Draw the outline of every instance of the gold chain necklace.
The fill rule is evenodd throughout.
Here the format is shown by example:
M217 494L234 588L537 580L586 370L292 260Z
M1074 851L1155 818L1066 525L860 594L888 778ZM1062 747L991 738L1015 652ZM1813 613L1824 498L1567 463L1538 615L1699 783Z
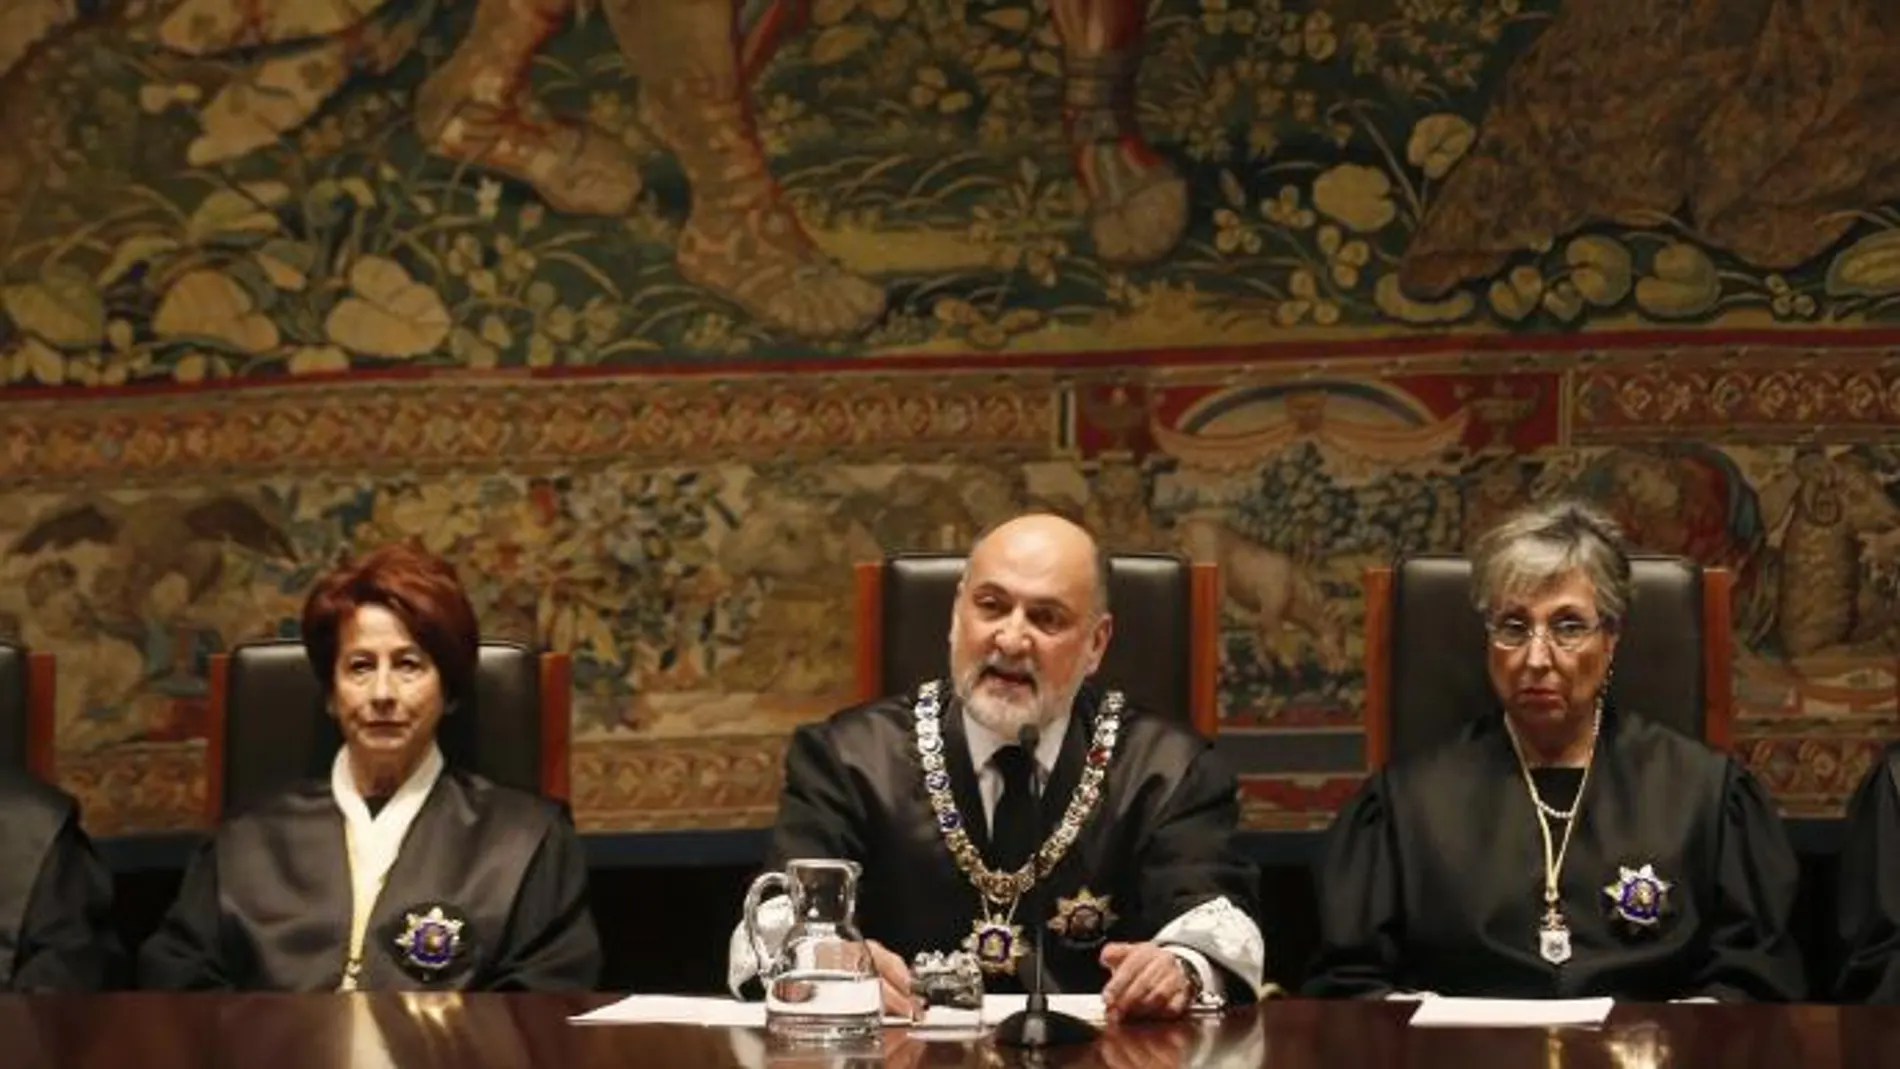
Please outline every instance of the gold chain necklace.
M1542 841L1545 873L1544 888L1545 908L1538 931L1539 955L1554 966L1564 964L1572 955L1571 931L1560 907L1560 875L1572 834L1579 822L1578 817L1596 755L1602 721L1602 701L1599 695L1592 728L1590 751L1571 807L1566 811L1549 806L1543 799L1536 785L1515 728L1505 713L1505 725L1528 793L1534 805ZM1565 819L1566 825L1560 844L1554 848L1549 819Z
M1019 869L1009 873L989 869L967 832L965 818L956 805L943 751L942 708L942 680L932 680L920 686L913 710L915 745L923 771L924 785L940 832L956 864L980 894L981 914L965 944L987 973L1014 973L1016 961L1027 953L1020 927L1011 923L1019 898L1056 867L1074 841L1099 800L1103 781L1118 740L1120 717L1126 701L1120 691L1107 691L1099 707L1085 767L1056 829Z

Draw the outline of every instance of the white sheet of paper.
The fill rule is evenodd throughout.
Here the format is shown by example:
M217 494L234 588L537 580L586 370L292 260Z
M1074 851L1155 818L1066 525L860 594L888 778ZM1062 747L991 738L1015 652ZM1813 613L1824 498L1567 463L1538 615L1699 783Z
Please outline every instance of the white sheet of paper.
M1421 1000L1409 1023L1416 1027L1521 1027L1600 1026L1611 1012L1614 1000L1608 997L1578 999L1534 1000L1434 997Z
M680 1024L714 1027L765 1027L766 1017L764 1004L717 997L636 994L569 1019L571 1024L588 1025ZM885 1025L901 1027L967 1029L992 1027L1007 1016L1024 1008L1026 995L986 995L981 1014L934 1006L920 1023L887 1016ZM1098 994L1050 995L1049 1008L1099 1024L1105 1020L1104 1004Z
M677 1024L722 1027L763 1027L765 1023L765 1006L758 1002L743 1002L728 998L635 994L600 1008L570 1018L570 1023L588 1025Z

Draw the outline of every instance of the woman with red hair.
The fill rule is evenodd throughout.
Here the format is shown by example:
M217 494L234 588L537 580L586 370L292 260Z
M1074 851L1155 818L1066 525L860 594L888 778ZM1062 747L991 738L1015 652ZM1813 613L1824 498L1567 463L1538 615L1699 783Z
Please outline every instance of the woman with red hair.
M413 989L508 990L586 989L597 981L601 950L587 903L585 866L577 836L557 805L446 764L437 743L437 726L473 688L478 649L476 616L452 566L421 549L398 543L375 551L322 577L305 601L302 641L344 740L327 779L292 786L224 823L188 869L177 903L141 953L141 984L153 988L311 991Z

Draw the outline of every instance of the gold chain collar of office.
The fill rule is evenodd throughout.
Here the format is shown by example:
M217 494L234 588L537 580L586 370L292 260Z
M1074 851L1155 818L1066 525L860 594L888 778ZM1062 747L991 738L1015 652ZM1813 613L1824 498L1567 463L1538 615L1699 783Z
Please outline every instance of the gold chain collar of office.
M987 973L1014 973L1016 961L1027 953L1020 926L1011 923L1019 899L1059 864L1101 797L1101 786L1117 744L1125 698L1119 690L1107 691L1097 710L1093 734L1084 769L1056 829L1019 869L1009 873L989 869L967 832L966 820L954 801L944 750L944 736L941 722L943 681L934 679L920 686L913 709L915 744L923 771L923 781L939 830L953 859L981 896L981 914L965 944Z

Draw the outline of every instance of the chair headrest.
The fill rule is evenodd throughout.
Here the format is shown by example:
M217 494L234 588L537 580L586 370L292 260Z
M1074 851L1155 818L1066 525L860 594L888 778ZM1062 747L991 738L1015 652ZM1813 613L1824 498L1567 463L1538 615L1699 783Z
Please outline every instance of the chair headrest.
M29 714L28 689L28 655L24 647L11 643L0 643L0 768L26 769L28 760L28 730Z

